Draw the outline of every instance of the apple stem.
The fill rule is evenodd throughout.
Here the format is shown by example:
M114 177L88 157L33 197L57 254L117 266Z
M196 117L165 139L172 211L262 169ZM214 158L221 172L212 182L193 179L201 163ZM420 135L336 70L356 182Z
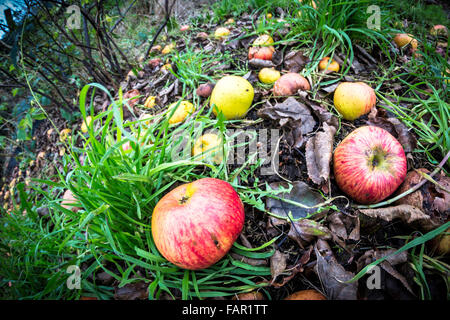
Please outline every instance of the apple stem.
M390 204L412 193L417 190L422 186L429 180L425 178L418 183L418 184L397 196L391 199L376 204L368 205L351 205L354 207L358 209L368 209L377 208L386 205ZM445 163L446 163L450 156L450 151L449 151L437 167L429 176L429 178L431 178L440 171Z

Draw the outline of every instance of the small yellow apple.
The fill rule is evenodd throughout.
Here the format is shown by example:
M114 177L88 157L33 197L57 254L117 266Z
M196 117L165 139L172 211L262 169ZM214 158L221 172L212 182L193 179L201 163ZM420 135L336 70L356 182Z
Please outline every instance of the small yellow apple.
M239 76L225 76L218 81L213 90L211 96L210 105L213 106L213 111L216 117L219 111L224 115L227 120L244 118L248 111L252 103L254 96L254 90L251 84L245 79Z
M146 102L145 100L144 107L147 108L152 109L156 104L156 96L149 96L148 98L147 96Z
M329 63L330 57L324 57L319 63L319 70L323 71L325 70L329 72L338 72L340 68L340 66L338 62L336 60L332 59L331 63L330 61Z
M176 44L172 43L167 45L162 49L161 53L163 54L167 54L171 52L175 47L175 45Z
M221 39L226 37L230 34L230 30L228 28L222 27L220 27L215 30L215 34L214 35L216 39Z
M273 38L269 35L268 34L264 34L256 38L252 44L252 46L271 46L274 42Z
M179 103L177 102L173 103L169 106L167 116L170 116L169 120L169 124L174 124L179 123L185 120L186 117L190 114L194 112L195 108L193 104L188 101L182 101ZM174 107L175 108L177 109L173 112Z
M278 80L279 79L281 75L279 71L273 68L265 68L261 69L258 75L259 80L264 83L267 84L271 84Z
M88 127L90 124L92 120L92 117L91 116L87 116L86 119L86 121L83 120L81 127L81 131L84 133L86 133L88 131Z
M218 135L211 133L207 133L198 138L194 144L193 151L192 149L192 154L195 158L195 160L212 160L215 164L219 164L223 161L222 146L222 139Z
M414 52L417 49L418 45L418 41L410 34L400 33L402 34L396 34L396 35L393 40L397 46L397 47L401 48L409 44L410 44Z
M342 116L344 119L352 121L369 112L376 104L376 98L375 91L370 86L363 82L341 82L336 89L334 93L334 104L337 110Z

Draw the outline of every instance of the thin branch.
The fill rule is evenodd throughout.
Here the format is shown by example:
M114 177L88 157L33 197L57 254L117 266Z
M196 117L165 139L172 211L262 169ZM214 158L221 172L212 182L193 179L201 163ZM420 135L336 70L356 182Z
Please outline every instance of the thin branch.
M170 18L170 16L172 9L174 6L176 2L176 0L174 0L170 7L170 9L168 4L169 0L165 0L166 15L165 18L164 22L161 24L151 42L146 52L144 59L145 60L148 58L150 51L157 39L163 29L167 24Z

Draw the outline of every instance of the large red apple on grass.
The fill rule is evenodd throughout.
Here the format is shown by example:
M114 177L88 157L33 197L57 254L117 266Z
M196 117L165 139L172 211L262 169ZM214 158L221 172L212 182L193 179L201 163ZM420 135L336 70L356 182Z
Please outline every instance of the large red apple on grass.
M221 259L229 250L242 230L244 222L244 209L243 204L238 194L228 182L212 178L203 178L190 183L181 185L167 194L159 201L154 209L152 217L152 233L155 244L160 253L169 261L182 268L194 270L207 268Z
M396 190L406 177L407 165L405 154L402 145L389 132L381 128L374 126L363 126L353 131L339 144L334 153L334 173L336 181L340 189L356 201L363 204L377 203L388 197Z

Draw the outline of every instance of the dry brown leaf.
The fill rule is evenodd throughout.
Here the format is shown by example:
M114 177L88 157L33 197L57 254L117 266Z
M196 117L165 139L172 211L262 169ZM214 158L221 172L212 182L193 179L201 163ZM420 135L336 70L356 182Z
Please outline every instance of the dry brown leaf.
M316 123L309 109L305 104L301 103L291 96L281 103L277 103L274 107L267 103L266 106L258 111L258 116L265 119L278 120L280 125L284 130L286 139L289 145L298 148L302 146L304 142L303 136L313 131Z
M370 217L375 218L379 218L389 222L395 219L400 219L404 222L408 224L416 223L425 230L431 230L439 226L438 224L431 220L431 217L425 214L423 211L416 207L409 205L405 204L401 205L383 208L367 209L360 209L360 212Z
M381 109L373 108L369 114L367 124L380 127L386 130L394 136L400 142L404 149L405 153L409 153L413 151L416 146L417 141L413 133L409 131L408 127L398 119L394 117L389 117L385 110Z
M385 250L369 250L364 253L364 255L359 258L357 262L357 270L359 271L368 265L376 260L389 256L389 257L379 265L387 272L395 278L398 279L411 294L415 295L406 278L395 269L394 266L399 264L406 263L408 258L408 253L405 251L394 255L390 255L398 251L395 249L389 249Z
M336 130L335 128L330 126L325 122L323 125L323 131L319 132L307 140L306 147L306 156L307 172L309 177L315 184L320 185L327 184L329 179L330 171L330 164L332 157L334 137Z
M426 212L431 218L439 223L445 222L450 211L450 193L445 190L450 190L450 177L445 176L443 173L434 177L437 185L427 181L423 186L414 192L396 201L395 204L406 204L414 206ZM429 174L430 172L426 168L421 168L408 172L404 182L397 191L398 195L408 190L416 185L424 179L421 173Z
M285 271L287 263L287 259L288 255L283 253L278 250L276 250L274 254L271 256L270 261L270 266L272 278L272 283L275 282L276 278L282 273Z
M290 72L292 72L296 73L302 70L306 64L310 62L310 59L304 55L303 56L303 52L299 51L292 51L287 54L284 59L284 63L285 69L286 69Z
M323 287L327 297L331 300L356 300L357 298L358 282L344 283L354 277L354 273L345 270L343 266L338 263L326 241L319 239L315 247L315 251L317 260L315 271L317 274Z

